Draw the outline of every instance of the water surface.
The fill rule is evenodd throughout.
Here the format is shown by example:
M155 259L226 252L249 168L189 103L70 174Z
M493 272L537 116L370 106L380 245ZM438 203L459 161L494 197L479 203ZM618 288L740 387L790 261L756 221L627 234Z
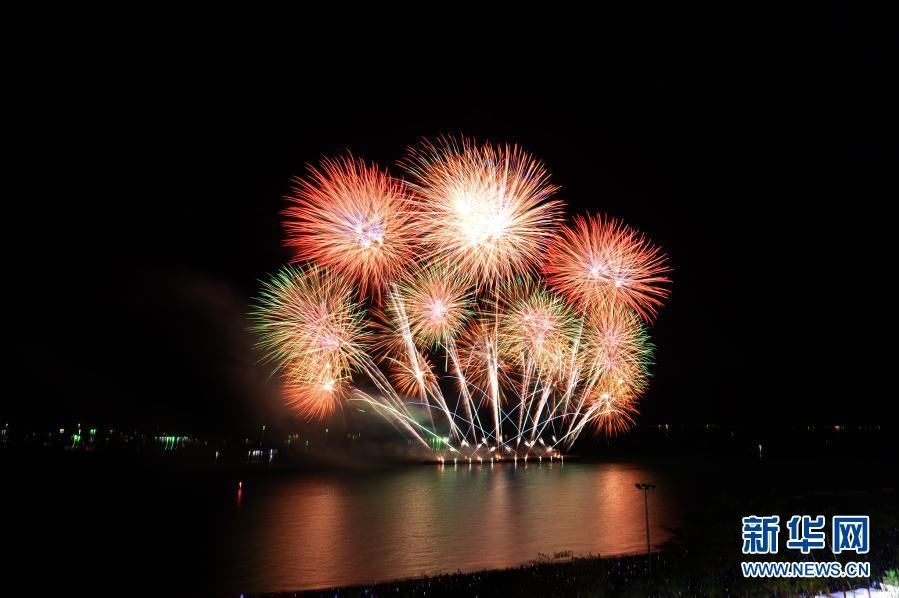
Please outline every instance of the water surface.
M678 525L682 505L675 478L661 469L630 463L587 464L555 462L527 464L417 466L371 473L344 472L247 480L222 517L220 567L222 590L273 591L365 583L441 573L513 566L562 551L572 551L575 555L632 553L646 549L644 497L634 484L651 480L659 486L649 497L651 542L658 545L670 537L670 529Z

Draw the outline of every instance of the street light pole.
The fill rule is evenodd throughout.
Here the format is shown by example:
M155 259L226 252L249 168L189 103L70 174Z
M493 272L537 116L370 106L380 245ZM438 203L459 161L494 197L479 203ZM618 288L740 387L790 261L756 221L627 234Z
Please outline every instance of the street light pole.
M647 557L648 555L649 568L650 574L652 569L651 560L651 553L650 534L648 510L648 492L656 487L656 484L646 483L638 483L634 486L644 492L645 519L646 525Z

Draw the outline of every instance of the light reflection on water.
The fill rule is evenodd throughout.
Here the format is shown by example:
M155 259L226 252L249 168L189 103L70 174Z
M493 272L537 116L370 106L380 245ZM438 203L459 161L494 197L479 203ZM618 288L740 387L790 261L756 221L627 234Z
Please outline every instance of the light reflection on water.
M676 527L682 512L665 472L636 464L531 463L527 467L505 462L497 465L419 466L373 473L348 472L258 480L244 486L240 504L234 504L223 533L222 589L258 591L292 590L381 581L440 573L507 567L536 559L539 553L549 554L569 550L577 554L621 554L645 550L645 527L642 494L634 485L648 480L659 485L649 496L652 543L659 544L670 538L669 528Z

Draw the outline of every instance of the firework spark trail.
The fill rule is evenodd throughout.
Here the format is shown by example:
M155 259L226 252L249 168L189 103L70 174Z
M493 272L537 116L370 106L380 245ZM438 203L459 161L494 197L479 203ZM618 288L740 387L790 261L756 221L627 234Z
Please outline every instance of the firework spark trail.
M530 363L528 363L524 370L520 389L519 398L517 426L516 445L517 447L520 443L522 438L521 431L524 421L525 412L527 405L527 401L526 399L530 381L531 373ZM522 362L527 362L526 358L523 354L521 357Z
M574 413L568 413L567 410L581 375L581 365L578 359L583 328L583 322L579 320L577 329L572 340L571 348L568 354L568 364L563 370L564 374L565 390L561 399L563 405L563 409L566 413L566 417L576 418L580 408L580 403Z
M493 411L496 433L496 442L500 443L502 440L500 411L501 408L500 403L501 399L499 387L497 359L495 349L491 354L489 358L490 375L489 379L490 387L490 399Z
M617 434L633 426L637 401L647 388L653 350L647 328L670 292L668 257L642 234L614 219L597 216L579 217L556 233L562 211L544 165L517 147L479 144L469 139L443 139L411 149L401 164L410 178L408 185L375 166L353 158L324 160L296 185L284 214L287 244L296 248L295 260L306 265L285 267L265 282L250 314L263 354L280 371L287 400L300 415L314 419L326 417L347 401L363 401L394 426L430 449L427 438L439 439L448 452L500 459L504 454L549 455L572 448L581 432L591 425L596 433ZM442 380L452 383L458 398L453 408L447 400ZM377 392L361 391L359 377L369 380ZM378 365L388 366L390 379Z
M357 390L358 399L349 399L352 400L362 400L374 408L378 411L385 411L391 414L393 418L387 418L391 423L395 421L400 423L407 431L427 449L431 449L429 445L424 439L418 430L420 430L433 437L438 437L435 433L420 424L404 409L398 409L375 399L363 392Z
M409 411L407 405L391 386L388 380L384 376L373 362L369 360L363 366L365 371L377 388L381 391L382 395L388 398L392 404L385 403L382 401L378 402L379 406L395 415L408 431L412 433L414 437L427 447L429 447L428 443L416 431L411 425L421 428ZM366 395L369 399L374 400L368 395Z
M540 420L540 416L546 404L553 386L550 384L544 387L540 395L536 410L532 420L531 433L531 440L534 440L538 427L538 423Z
M429 393L425 379L424 368L425 364L413 342L410 327L402 305L399 302L395 294L391 295L391 305L393 308L395 320L399 325L399 333L414 379L415 383L419 390L422 400L427 402ZM447 409L447 416L452 427L452 420ZM432 426L435 425L429 409L428 414L431 419Z
M421 356L415 344L412 327L407 311L407 307L398 289L394 286L390 294L389 302L392 318L397 326L397 332L401 341L413 375L421 391L420 395L425 402L429 396L433 398L443 410L450 428L450 435L455 438L459 436L459 431L441 390L433 375L427 377L422 365L427 363ZM426 374L431 374L430 369Z
M445 341L446 352L449 359L453 366L453 374L456 379L460 394L460 402L462 403L465 414L466 420L469 424L469 428L463 435L463 439L466 437L469 430L472 432L473 440L477 443L475 428L482 429L481 422L469 390L462 366L459 360L454 338L447 338Z

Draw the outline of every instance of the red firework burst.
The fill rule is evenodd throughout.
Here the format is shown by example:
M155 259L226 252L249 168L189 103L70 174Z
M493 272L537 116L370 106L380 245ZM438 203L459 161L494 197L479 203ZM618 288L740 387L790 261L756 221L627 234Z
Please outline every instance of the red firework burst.
M284 211L284 224L287 234L286 244L296 248L295 261L310 261L326 267L357 282L363 294L369 291L378 299L388 281L402 276L413 263L419 252L417 217L415 207L404 184L375 166L349 157L336 160L324 159L318 169L310 167L307 179L297 179L295 188L287 199L293 204Z
M643 234L612 218L598 216L575 217L573 225L564 227L548 248L543 270L549 283L572 301L591 309L603 305L613 305L620 302L630 306L647 322L653 319L669 294L670 279L667 275L670 270L667 257L661 249L650 242Z

